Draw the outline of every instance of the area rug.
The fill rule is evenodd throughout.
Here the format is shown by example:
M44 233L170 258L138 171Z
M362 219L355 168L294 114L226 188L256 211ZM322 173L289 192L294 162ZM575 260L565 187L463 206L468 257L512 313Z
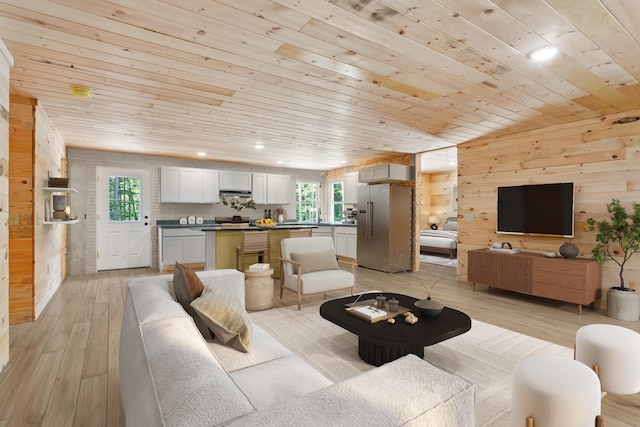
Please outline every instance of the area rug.
M457 267L458 263L457 259L452 259L447 255L426 254L420 253L420 262L422 263L435 264L443 266L452 267Z
M574 350L478 321L473 320L471 331L425 349L425 360L444 370L458 375L476 384L476 427L510 427L511 389L511 373L519 361L535 354L561 355L572 358ZM295 306L257 312L250 314L253 322L266 330L286 347L303 359L332 381L337 382L374 368L361 360L357 353L357 337L319 316L319 304L304 306L299 312ZM419 321L429 321L423 317Z

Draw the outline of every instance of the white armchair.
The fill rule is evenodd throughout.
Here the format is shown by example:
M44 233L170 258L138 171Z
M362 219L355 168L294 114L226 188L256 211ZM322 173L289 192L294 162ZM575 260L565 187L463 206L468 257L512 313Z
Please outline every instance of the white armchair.
M336 255L332 237L303 237L301 238L286 238L281 241L280 276L280 298L283 298L284 288L297 293L298 310L300 310L303 295L319 294L337 290L350 289L352 296L354 292L356 259ZM340 269L339 263L350 264L350 271Z

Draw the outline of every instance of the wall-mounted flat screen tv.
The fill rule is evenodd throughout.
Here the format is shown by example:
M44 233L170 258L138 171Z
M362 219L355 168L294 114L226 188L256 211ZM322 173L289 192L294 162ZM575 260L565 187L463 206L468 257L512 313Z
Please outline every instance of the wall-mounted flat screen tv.
M502 186L497 188L497 232L509 234L526 234L549 235L568 237L574 237L574 216L573 212L574 200L574 183L554 183L552 184L544 184L513 186Z

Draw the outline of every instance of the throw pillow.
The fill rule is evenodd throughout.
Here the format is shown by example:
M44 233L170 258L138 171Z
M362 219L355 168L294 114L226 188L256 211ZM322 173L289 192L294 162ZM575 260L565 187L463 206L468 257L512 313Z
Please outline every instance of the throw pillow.
M316 271L331 270L335 270L339 269L335 253L332 249L301 253L291 253L291 260L302 263L302 274ZM296 271L295 267L293 271Z
M188 267L176 262L173 279L173 286L177 301L180 303L187 313L193 317L195 323L204 338L212 338L209 330L206 325L191 306L191 302L196 298L200 296L204 288L204 286L195 272Z
M251 341L251 322L248 314L237 297L218 288L211 286L206 286L200 297L191 302L191 305L214 334L222 343L244 352L249 352Z

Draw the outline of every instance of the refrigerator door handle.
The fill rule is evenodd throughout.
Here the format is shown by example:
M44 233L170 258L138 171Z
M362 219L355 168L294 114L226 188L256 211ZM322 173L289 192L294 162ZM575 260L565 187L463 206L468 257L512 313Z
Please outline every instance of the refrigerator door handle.
M368 205L367 212L368 217L367 226L368 224L367 233L367 238L372 240L373 236L373 215L374 203L370 201L366 204Z

